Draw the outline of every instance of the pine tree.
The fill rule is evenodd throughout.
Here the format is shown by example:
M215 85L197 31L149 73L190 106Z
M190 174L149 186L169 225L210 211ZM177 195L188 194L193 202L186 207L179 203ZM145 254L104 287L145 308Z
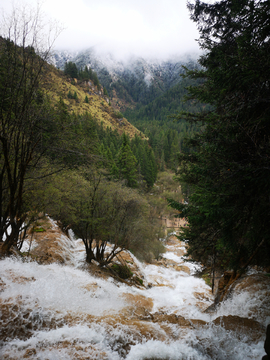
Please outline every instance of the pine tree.
M161 159L160 164L160 170L161 172L165 171L165 162L164 155L164 151L162 151Z
M73 99L77 102L79 102L78 96L76 91L74 91Z
M71 62L66 62L65 64L64 73L69 76L73 78L78 78L78 70L76 64L70 61Z
M249 264L266 265L270 260L269 202L270 186L270 121L270 90L269 85L270 71L269 44L270 22L269 18L270 6L269 1L242 0L236 1L223 0L212 5L197 1L195 5L189 4L192 19L197 23L200 33L200 43L204 52L199 61L203 69L187 72L187 76L196 79L201 79L201 85L189 88L190 97L211 105L211 110L198 113L181 113L178 118L185 117L195 124L202 122L201 132L190 139L188 146L193 146L194 150L191 154L186 151L182 156L181 179L193 186L193 193L190 197L188 205L177 204L171 201L174 207L189 219L189 226L181 236L189 240L189 253L196 259L206 263L210 260L224 266L245 269Z
M119 171L114 160L112 153L109 147L106 152L106 156L108 164L107 165L108 169L109 167L110 174L112 177L117 178L119 177Z
M128 187L136 187L137 185L137 161L130 148L128 136L124 133L122 136L122 144L120 148L119 152L117 156L117 165L119 170L119 174L120 178L125 180Z

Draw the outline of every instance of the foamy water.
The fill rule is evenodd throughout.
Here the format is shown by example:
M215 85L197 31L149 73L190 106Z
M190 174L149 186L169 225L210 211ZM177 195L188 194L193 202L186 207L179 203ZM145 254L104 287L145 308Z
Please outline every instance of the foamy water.
M11 315L6 319L4 309L2 313L2 330L7 332L7 336L1 344L0 357L4 359L22 359L26 354L28 359L53 360L63 359L67 360L80 359L135 360L158 359L187 360L198 359L241 360L246 359L259 360L264 355L263 338L253 344L244 333L235 338L235 334L211 323L204 326L182 327L177 324L161 323L154 323L144 318L132 318L132 314L143 310L143 306L132 312L126 295L152 300L153 305L150 313L174 314L191 320L196 319L208 321L222 315L235 315L256 319L265 325L269 319L263 318L263 313L254 314L254 307L263 303L263 294L270 289L261 289L252 299L247 292L240 292L223 304L215 315L208 315L202 311L212 303L213 299L209 288L202 279L191 276L180 268L176 269L171 266L144 265L135 259L145 277L145 284L153 284L149 288L141 289L118 283L111 279L104 280L93 276L80 268L84 261L85 256L83 242L62 238L63 246L69 255L68 265L39 265L34 262L23 262L17 259L5 259L0 262L0 273L2 285L1 300L10 309ZM171 261L178 266L188 266L193 271L195 265L185 263L179 253L183 245L176 246L168 246L164 258ZM19 331L15 337L12 328L19 325L25 332L25 336L21 336Z

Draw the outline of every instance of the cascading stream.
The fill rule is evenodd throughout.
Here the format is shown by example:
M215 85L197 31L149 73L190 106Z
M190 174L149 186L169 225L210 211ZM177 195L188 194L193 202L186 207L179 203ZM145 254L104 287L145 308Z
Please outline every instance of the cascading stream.
M146 288L139 288L120 283L111 278L102 278L91 275L84 266L84 247L80 240L72 240L62 235L58 239L61 244L67 260L64 264L39 265L35 262L26 262L13 258L2 259L0 272L1 306L1 344L0 357L4 359L72 359L144 360L149 359L214 359L239 360L245 359L260 360L263 355L264 327L270 320L269 307L266 302L270 291L270 281L265 281L262 285L258 284L252 295L243 289L236 291L232 297L223 303L215 313L210 314L203 312L213 301L210 289L202 279L192 276L195 269L195 265L183 261L184 247L176 238L171 237L162 260L154 264L142 264L130 254L131 259L143 275ZM222 315L232 326L237 316L247 319L243 330L235 332L217 321Z

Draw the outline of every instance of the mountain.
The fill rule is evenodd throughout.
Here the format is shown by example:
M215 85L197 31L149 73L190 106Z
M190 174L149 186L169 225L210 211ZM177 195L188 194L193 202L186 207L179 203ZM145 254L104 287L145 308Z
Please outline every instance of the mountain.
M55 53L53 59L54 66L64 69L67 62L75 63L77 68L84 70L85 66L92 69L97 75L100 83L106 88L112 106L121 111L131 124L144 134L149 140L149 144L154 151L157 164L159 169L170 168L174 170L177 166L177 153L185 147L184 140L188 134L195 133L198 129L182 119L177 122L168 117L180 111L199 111L204 105L191 102L185 103L186 88L194 83L189 80L183 79L180 75L184 70L182 66L193 68L198 66L195 60L191 58L181 58L176 56L166 60L148 59L134 56L121 60L108 53L99 53L94 47L87 50L75 53L64 51Z
M103 123L104 128L109 127L112 131L116 130L120 135L124 132L128 134L131 138L135 136L135 133L141 137L144 137L139 130L129 123L118 110L111 106L108 97L104 95L103 88L97 88L92 81L80 81L76 79L69 78L53 66L49 66L44 84L46 90L52 99L53 102L58 103L61 97L69 112L81 115L88 112L96 119L98 123Z
M107 90L111 99L111 103L119 109L124 110L127 108L134 108L137 104L146 105L166 92L181 81L180 75L183 71L182 65L190 67L196 66L196 61L191 58L184 59L176 56L166 60L154 59L146 59L141 57L131 56L124 60L120 60L110 53L100 53L93 47L83 51L78 52L56 51L53 56L52 62L57 68L64 69L65 62L70 61L75 63L79 69L87 66L94 70L97 74L100 82Z

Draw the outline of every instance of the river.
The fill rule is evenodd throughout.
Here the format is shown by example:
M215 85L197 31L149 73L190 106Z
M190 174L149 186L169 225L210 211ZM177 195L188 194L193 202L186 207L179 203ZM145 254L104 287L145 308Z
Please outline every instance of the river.
M102 277L91 274L85 265L85 255L83 242L60 235L57 240L61 247L65 259L64 263L40 264L34 261L23 261L17 258L8 258L0 262L1 349L0 359L70 360L77 359L137 360L164 359L178 360L193 359L207 360L212 359L225 360L260 360L264 354L263 344L265 327L270 321L269 302L270 282L265 275L262 285L257 284L256 291L251 292L244 289L235 292L214 312L204 312L214 302L210 287L201 279L192 275L199 266L183 261L185 247L173 235L166 244L167 250L162 260L154 264L142 264L131 253L129 263L138 269L144 281L144 287L129 286L110 277ZM235 332L239 316L249 323L241 327ZM231 326L223 326L223 318L231 321Z

